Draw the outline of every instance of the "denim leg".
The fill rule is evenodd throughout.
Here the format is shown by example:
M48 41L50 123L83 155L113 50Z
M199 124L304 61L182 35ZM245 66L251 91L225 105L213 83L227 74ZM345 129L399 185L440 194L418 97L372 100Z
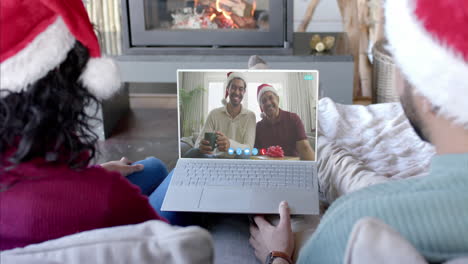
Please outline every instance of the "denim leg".
M139 161L132 164L143 164L144 168L142 171L133 173L127 176L127 179L132 183L138 186L141 190L143 195L149 196L163 181L167 176L168 172L166 167L162 161L153 157L149 157L144 160Z
M199 214L186 212L179 212L161 211L162 204L168 188L170 182L173 174L172 170L164 180L149 197L149 201L152 206L157 212L161 216L168 220L171 224L175 225L184 226L193 225L198 223Z

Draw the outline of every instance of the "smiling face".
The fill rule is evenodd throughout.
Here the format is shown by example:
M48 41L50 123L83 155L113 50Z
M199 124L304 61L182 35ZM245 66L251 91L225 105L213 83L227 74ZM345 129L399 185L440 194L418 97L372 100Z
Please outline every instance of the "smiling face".
M279 97L271 91L267 91L261 96L260 101L260 106L263 110L268 119L275 119L279 114Z
M232 106L236 107L240 105L243 99L243 97L246 91L246 87L245 83L242 79L236 78L231 81L228 92L230 101L229 102Z

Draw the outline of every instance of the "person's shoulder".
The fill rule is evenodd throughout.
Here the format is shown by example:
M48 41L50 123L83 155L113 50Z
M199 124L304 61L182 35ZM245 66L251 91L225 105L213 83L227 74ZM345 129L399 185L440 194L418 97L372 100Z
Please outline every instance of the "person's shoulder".
M226 107L224 106L220 106L222 107L213 108L215 109L211 110L211 112L219 112L224 111Z
M300 120L300 118L297 114L293 112L285 111L283 110L284 112L290 119L295 120Z
M226 111L225 108L225 106L220 106L222 107L215 108L210 111L208 115L209 116L217 115L221 114Z
M245 114L250 118L252 118L256 119L255 113L252 111L248 109L245 109Z
M300 117L295 113L281 109L280 110L280 117L285 120L290 120L295 121L300 120Z
M257 128L261 128L265 126L266 126L267 122L265 118L263 118L258 122L256 124Z

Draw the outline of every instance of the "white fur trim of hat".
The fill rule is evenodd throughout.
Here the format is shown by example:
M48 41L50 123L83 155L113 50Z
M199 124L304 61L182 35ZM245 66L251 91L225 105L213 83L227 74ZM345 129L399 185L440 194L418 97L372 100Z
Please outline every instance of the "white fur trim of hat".
M259 86L258 87L257 92L257 96L258 104L261 105L261 98L264 93L269 92L267 91L274 93L277 97L278 95L278 93L276 89L272 86L268 84L263 84Z
M442 1L402 0L387 0L385 9L386 21L385 29L389 44L388 49L392 54L397 64L407 79L415 88L417 92L426 98L435 106L440 108L439 114L455 123L468 129L468 44L466 43L468 35L468 0Z
M246 82L245 76L242 73L238 72L228 72L227 75L227 79L225 83L225 96L222 100L222 104L225 105L228 103L227 98L229 94L228 89L228 85L230 81L237 78L237 79L241 79L245 81L243 82Z
M0 16L0 31L3 32L0 41L0 90L14 92L22 92L60 65L65 60L77 41L87 48L89 55L89 59L80 77L83 86L99 99L107 99L121 88L120 75L117 65L111 58L102 56L98 41L82 0L49 0L45 1L35 0L28 1L2 0L2 16ZM8 95L8 92L2 92L0 96Z

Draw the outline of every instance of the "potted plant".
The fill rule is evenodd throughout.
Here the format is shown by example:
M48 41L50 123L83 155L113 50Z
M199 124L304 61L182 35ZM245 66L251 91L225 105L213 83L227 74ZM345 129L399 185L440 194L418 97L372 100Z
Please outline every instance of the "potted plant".
M204 122L203 117L199 124L196 120L186 118L188 112L192 110L195 105L193 104L198 101L195 99L201 99L203 94L207 90L201 86L198 87L189 91L182 89L179 90L179 100L180 110L181 129L181 133L182 137L192 136L195 131L195 126L202 126Z

